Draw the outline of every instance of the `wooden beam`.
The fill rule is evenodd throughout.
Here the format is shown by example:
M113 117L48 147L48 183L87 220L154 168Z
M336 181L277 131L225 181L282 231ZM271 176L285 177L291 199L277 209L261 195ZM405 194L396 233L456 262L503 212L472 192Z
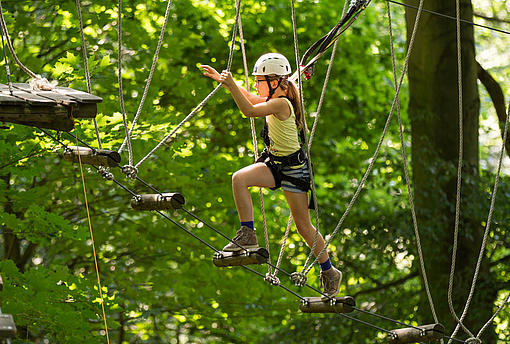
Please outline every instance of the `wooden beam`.
M417 328L404 328L393 330L391 335L387 337L388 342L392 344L402 344L407 343L426 342L436 340L443 338L445 331L444 325L438 324L430 324L428 325L417 326Z
M68 146L63 156L64 160L76 163L88 164L97 166L116 167L121 162L121 158L120 154L114 151L107 150L93 149L87 147L73 146Z
M215 266L220 267L236 266L256 264L262 264L267 263L269 256L268 251L264 248L257 248L242 250L235 252L217 252L213 257L213 262Z
M132 208L136 210L164 210L181 209L185 202L185 199L183 195L179 193L165 193L161 194L145 194L132 197L131 204Z
M302 300L300 306L300 310L305 313L349 313L354 310L355 302L354 298L350 296L346 296L344 297L336 297L332 300L328 299L324 299L324 300L320 297L309 297Z
M0 314L0 338L13 338L16 336L16 332L17 332L14 320L12 316L13 315L5 314Z
M82 103L98 103L102 102L102 98L85 92L80 91L65 87L55 87L55 92L65 95L69 97L73 98Z

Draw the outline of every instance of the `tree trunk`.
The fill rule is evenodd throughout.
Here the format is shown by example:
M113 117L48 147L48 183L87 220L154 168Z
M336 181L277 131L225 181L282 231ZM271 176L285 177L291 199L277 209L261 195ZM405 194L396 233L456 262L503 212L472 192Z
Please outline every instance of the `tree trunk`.
M452 334L455 324L449 310L447 296L454 233L459 139L456 22L426 13L422 13L413 50L410 58L408 74L410 89L409 112L412 130L412 162L415 203L429 283L439 321L445 326L447 335ZM478 149L479 105L473 26L464 23L461 27L463 101L463 173L461 194L462 200L461 207L456 271L453 294L453 303L459 318L466 301L481 243L483 232L482 222L487 213L483 200L479 183L479 153ZM489 271L488 262L484 259L478 280L477 289L464 324L475 334L490 317L497 292ZM425 8L455 17L455 1L429 0L425 2ZM473 11L470 0L461 0L461 18L472 21ZM425 291L419 312L428 323L433 320ZM414 25L416 10L406 9L407 36L408 43ZM484 343L496 343L495 335L492 327L484 336ZM418 6L419 2L415 0L406 0L408 4ZM467 338L462 329L459 333L461 338Z

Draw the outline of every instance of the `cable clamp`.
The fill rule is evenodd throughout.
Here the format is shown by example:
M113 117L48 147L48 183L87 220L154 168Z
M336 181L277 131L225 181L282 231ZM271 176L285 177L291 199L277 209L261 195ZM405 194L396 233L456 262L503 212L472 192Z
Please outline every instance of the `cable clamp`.
M108 167L100 166L99 165L98 172L103 178L103 179L108 180L113 180L114 178L114 177L113 173L111 173L109 168Z
M135 179L137 176L138 170L135 166L129 165L125 165L121 167L122 172L130 179Z
M307 279L306 275L302 273L294 272L293 271L290 276L291 281L297 286L302 287L306 285Z
M280 285L280 281L276 276L269 273L267 273L264 279L265 281L270 283L270 284L274 286L278 286Z

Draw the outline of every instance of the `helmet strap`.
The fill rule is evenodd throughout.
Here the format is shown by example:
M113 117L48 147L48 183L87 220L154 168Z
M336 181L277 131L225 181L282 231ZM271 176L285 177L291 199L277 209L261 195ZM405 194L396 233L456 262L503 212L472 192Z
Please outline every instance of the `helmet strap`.
M271 85L271 80L267 77L269 76L265 75L265 79L267 83L269 90L269 94L266 100L266 102L269 101L276 91L280 86L283 79L281 76L280 79L279 77L277 86L274 89Z

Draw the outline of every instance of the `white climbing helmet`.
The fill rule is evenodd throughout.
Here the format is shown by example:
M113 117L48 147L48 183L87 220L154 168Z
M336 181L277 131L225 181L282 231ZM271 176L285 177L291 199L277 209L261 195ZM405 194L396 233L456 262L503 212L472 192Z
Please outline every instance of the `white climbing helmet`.
M291 74L291 67L289 62L285 56L281 54L277 53L268 53L261 56L257 61L254 66L252 75L276 75L283 76Z

